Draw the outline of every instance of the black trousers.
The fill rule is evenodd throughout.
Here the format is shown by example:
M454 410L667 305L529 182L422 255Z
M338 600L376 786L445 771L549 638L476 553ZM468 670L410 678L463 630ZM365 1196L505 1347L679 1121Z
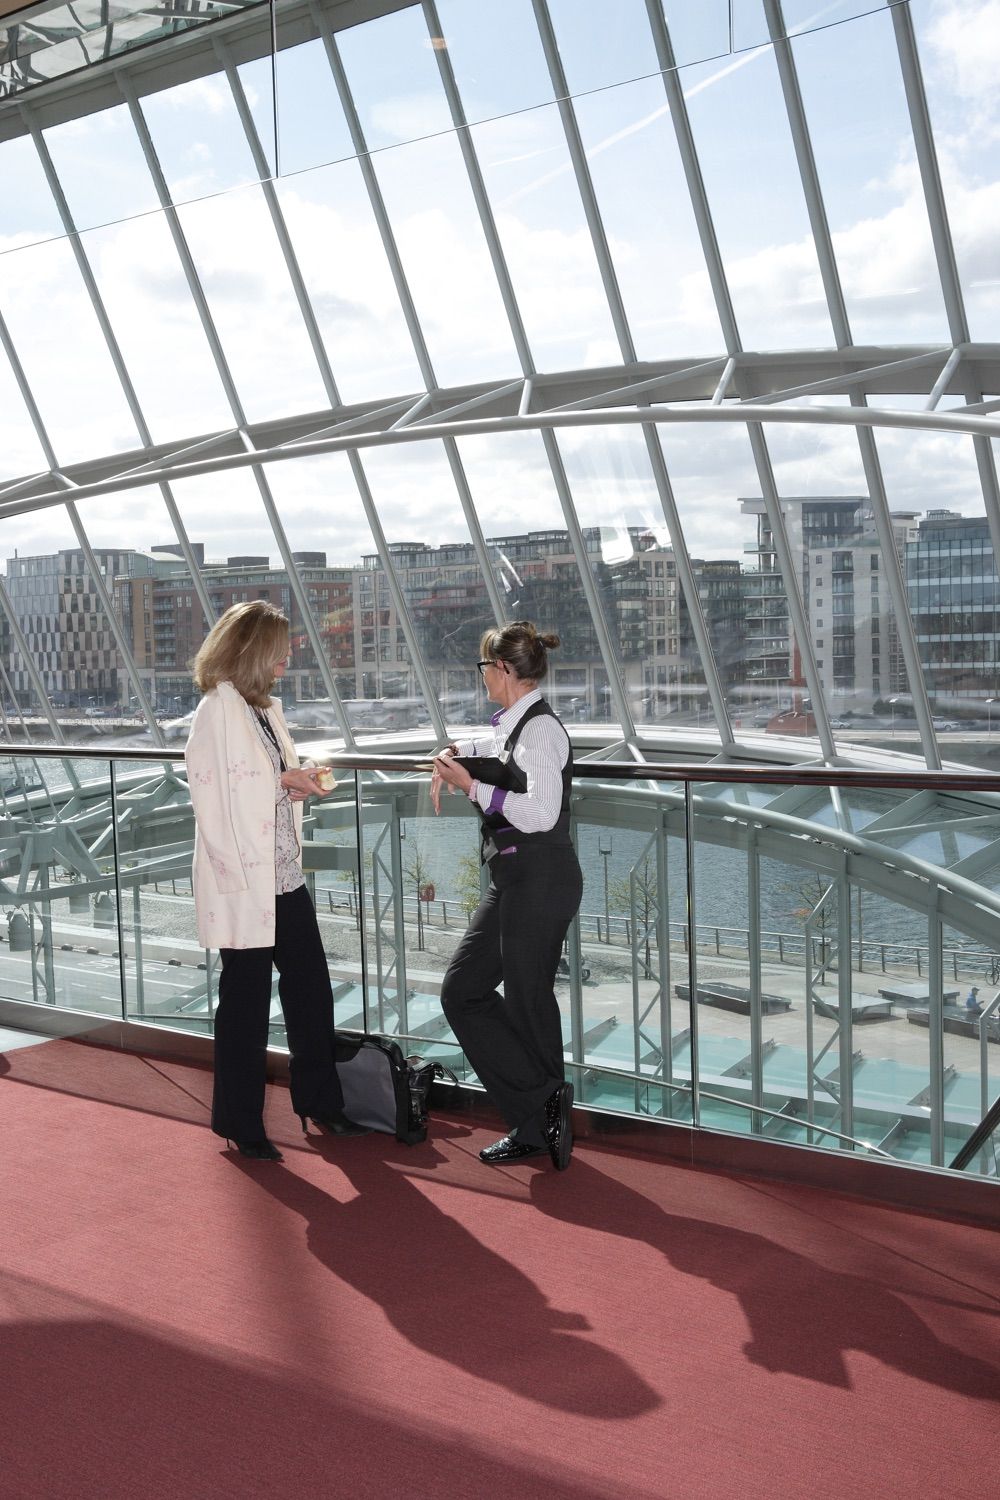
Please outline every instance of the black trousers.
M568 846L520 845L516 853L495 856L490 862L491 883L456 951L443 980L441 998L445 1016L486 1091L518 1138L533 1144L543 1143L544 1101L564 1080L563 1049L560 1015L554 992L555 975L567 931L582 898L582 876L574 849ZM502 979L503 996L496 989Z
M290 1087L293 1109L301 1115L327 1115L343 1111L343 1097L335 1065L333 1046L333 999L325 951L309 891L304 884L295 891L277 896L274 947L219 950L222 964L215 1024L215 1064L212 1127L216 1134L245 1142L264 1138L263 1112L266 1077L266 1061L273 966L279 971L278 987L290 1054Z

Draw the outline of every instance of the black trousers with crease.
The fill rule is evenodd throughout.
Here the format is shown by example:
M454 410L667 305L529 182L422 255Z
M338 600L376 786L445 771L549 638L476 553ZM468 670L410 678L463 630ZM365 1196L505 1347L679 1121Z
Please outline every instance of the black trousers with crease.
M326 957L315 911L306 885L276 897L275 943L268 947L219 950L222 966L215 1022L215 1068L212 1123L214 1133L238 1141L258 1141L265 1136L263 1113L266 1078L266 1062L273 967L279 971L278 989L290 1056L290 1087L293 1109L300 1115L328 1115L343 1111L343 1096L336 1070L333 1046L333 999Z
M560 1014L554 991L555 976L566 934L582 898L582 874L572 846L520 845L515 853L496 855L490 862L491 883L455 953L442 982L442 1007L455 1035L490 1098L519 1139L535 1145L543 1143L544 1101L564 1080L563 1046Z

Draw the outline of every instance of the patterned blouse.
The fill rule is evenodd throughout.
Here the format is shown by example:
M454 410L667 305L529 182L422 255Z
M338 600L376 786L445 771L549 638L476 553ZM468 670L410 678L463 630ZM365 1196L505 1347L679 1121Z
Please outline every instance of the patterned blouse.
M275 854L276 894L285 894L297 889L305 883L300 861L300 850L294 827L291 801L287 791L280 783L281 761L277 745L273 743L260 722L257 711L245 702L245 708L271 760L275 775Z

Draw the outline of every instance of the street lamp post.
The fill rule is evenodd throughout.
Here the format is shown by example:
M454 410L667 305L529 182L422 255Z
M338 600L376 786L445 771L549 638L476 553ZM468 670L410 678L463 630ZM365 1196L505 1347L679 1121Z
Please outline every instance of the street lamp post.
M599 835L599 842L598 851L603 860L604 906L605 922L605 942L610 943L609 881L609 859L613 851L613 842L611 836Z
M895 736L895 725L897 698L893 697L889 701L891 713L891 734Z
M986 700L988 724L988 735L992 733L992 708L998 700L995 698L990 698Z

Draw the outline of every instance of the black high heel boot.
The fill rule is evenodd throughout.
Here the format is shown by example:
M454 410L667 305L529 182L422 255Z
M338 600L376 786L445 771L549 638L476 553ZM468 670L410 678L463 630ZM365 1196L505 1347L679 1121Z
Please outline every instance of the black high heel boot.
M347 1137L357 1137L371 1132L371 1128L358 1124L341 1113L328 1115L299 1115L304 1135L308 1134L307 1123L311 1120L313 1124L334 1136Z
M255 1141L232 1141L227 1137L227 1146L236 1148L240 1155L254 1160L282 1162L284 1158L282 1153L278 1149L268 1138Z

